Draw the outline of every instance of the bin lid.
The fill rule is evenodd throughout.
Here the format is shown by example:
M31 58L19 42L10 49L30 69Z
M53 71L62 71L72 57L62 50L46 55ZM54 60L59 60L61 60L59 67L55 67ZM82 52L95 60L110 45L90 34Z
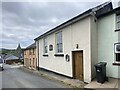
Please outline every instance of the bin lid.
M107 63L105 62L100 62L96 64L95 63L95 67L101 67L106 66Z

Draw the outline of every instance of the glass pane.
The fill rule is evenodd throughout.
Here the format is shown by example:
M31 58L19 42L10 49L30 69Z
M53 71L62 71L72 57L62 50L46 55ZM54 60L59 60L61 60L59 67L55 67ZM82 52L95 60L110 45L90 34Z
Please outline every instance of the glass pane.
M59 52L59 44L57 44L57 52Z
M117 29L120 29L120 22L118 22L117 25Z
M117 22L120 21L120 15L118 15L117 18Z
M116 61L120 61L120 53L116 53Z
M56 40L57 44L57 51L58 53L63 51L62 48L63 50L62 45L62 32L60 32L56 34L56 38L57 42Z
M47 40L48 39L44 38L44 53L47 53L48 52L47 47Z
M47 53L47 45L45 48L45 53Z
M62 42L62 32L60 32L56 34L57 45L58 44Z
M60 52L63 52L63 48L61 43L60 46Z

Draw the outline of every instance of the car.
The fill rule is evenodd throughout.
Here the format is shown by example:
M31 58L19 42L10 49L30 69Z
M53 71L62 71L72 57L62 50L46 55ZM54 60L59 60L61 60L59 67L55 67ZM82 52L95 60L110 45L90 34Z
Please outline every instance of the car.
M3 61L0 57L0 70L3 71L4 70L3 65Z

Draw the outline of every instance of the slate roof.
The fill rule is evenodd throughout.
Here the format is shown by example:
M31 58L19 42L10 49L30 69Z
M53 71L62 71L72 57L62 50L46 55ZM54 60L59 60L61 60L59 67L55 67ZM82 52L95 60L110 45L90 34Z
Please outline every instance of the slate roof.
M9 55L5 60L18 60L19 58L17 56L13 55Z
M103 17L110 14L117 13L115 14L120 14L120 6L108 12L104 13L104 14L99 16L99 18Z
M112 4L111 2L106 2L102 4L88 10L82 13L75 17L74 17L71 19L61 24L56 27L41 35L34 39L36 41L46 36L47 35L48 35L57 31L58 30L59 30L67 26L80 20L86 17L92 15L96 15L94 16L98 17L103 14L107 12L112 10L113 9Z
M24 50L36 48L36 44L34 43L32 44L24 49Z

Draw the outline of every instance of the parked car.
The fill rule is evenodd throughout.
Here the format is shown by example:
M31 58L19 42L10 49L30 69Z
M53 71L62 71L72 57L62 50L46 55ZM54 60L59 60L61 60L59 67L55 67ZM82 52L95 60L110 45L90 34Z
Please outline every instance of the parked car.
M0 57L0 69L2 72L4 68L3 67L3 61Z

